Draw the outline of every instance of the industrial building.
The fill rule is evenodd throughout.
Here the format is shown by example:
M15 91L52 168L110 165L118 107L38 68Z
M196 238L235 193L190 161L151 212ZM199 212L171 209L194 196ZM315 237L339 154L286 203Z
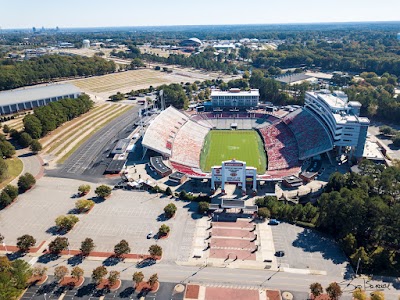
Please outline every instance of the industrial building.
M71 84L53 84L51 85L40 86L4 91L0 92L0 114L5 115L19 112L21 111L33 109L37 107L44 106L50 103L66 98L70 98L74 99L79 97L82 93L80 89Z
M233 88L228 91L222 91L218 89L211 90L211 102L213 107L221 107L219 108L228 107L247 108L254 107L258 106L259 100L259 89L252 89L248 91L242 91L237 88Z

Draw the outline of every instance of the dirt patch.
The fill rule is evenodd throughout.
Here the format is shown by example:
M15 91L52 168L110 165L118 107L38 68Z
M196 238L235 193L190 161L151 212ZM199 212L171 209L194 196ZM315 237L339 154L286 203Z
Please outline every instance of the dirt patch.
M266 292L266 296L267 294L266 300L281 300L281 298L280 291L272 290L267 290Z
M259 291L257 290L253 290L235 289L231 288L211 287L207 287L206 290L205 296L205 300L227 300L225 299L234 300L244 300L242 299L251 300L258 300L259 298Z
M59 284L62 286L80 287L83 283L84 281L84 277L82 277L78 279L68 276L66 276L61 280Z
M138 290L139 292L144 291L156 292L159 288L159 283L157 282L152 288L148 282L141 281L135 288L137 292Z
M186 291L185 294L185 298L192 299L198 299L200 286L198 285L187 285Z
M110 285L108 279L104 279L95 287L99 290L105 289L106 288L112 290L110 291L114 291L118 289L121 285L121 280L117 280L115 284L114 285Z
M47 275L42 275L44 276L32 276L28 281L28 285L41 285L45 283L47 281L48 277Z

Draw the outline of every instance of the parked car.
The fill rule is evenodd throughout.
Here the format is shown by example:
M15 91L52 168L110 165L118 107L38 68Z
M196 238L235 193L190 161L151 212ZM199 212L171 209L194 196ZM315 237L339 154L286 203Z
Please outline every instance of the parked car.
M271 219L268 224L271 225L276 225L280 224L280 221L279 221L275 219Z
M275 256L280 257L281 257L285 256L285 252L281 250L280 251L276 251Z

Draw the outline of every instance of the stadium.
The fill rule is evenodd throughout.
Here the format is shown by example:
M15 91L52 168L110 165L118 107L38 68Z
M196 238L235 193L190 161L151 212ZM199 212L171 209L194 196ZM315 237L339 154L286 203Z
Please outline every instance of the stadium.
M189 177L215 180L213 170L224 162L234 160L245 162L246 166L255 169L257 174L253 181L279 181L288 176L298 176L302 169L303 162L318 155L336 150L335 155L342 153L358 158L363 151L369 122L367 118L359 117L360 103L349 102L343 93L330 93L329 91L307 92L305 106L288 109L286 108L270 113L258 107L258 89L247 92L232 89L223 95L221 91L212 91L212 110L207 112L185 112L169 107L160 113L149 125L143 138L142 144L145 149L153 151L164 158L166 167L184 174ZM252 184L250 172L246 168L246 185Z

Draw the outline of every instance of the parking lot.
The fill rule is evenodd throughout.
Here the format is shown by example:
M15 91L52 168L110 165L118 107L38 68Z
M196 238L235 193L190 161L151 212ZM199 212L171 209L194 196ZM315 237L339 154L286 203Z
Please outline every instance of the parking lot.
M343 253L334 241L322 235L315 231L286 223L281 223L272 227L273 238L276 251L284 251L285 255L282 257L277 259L279 264L283 267L324 271L333 276L341 276L345 271L347 265L347 261Z
M95 251L106 252L113 252L114 245L123 239L127 240L131 249L131 253L140 254L148 254L148 249L150 245L157 243L161 245L164 253L163 259L173 261L178 260L185 260L189 258L193 242L196 219L192 215L197 204L179 201L160 195L143 192L120 190L114 190L111 196L104 201L95 199L96 204L89 214L77 214L80 220L70 232L65 235L69 240L71 250L78 250L82 241L88 237L92 238L96 246ZM55 220L59 215L72 214L77 198L72 197L83 182L75 180L44 177L33 190L20 196L17 202L8 208L0 212L0 226L7 245L15 245L18 237L24 234L31 234L37 241L37 245L44 241L51 241L56 233ZM166 224L172 229L168 238L160 240L145 238L149 232L156 234L161 224ZM179 208L174 218L165 221L163 207L172 202ZM97 186L92 184L92 191L86 198L94 197L93 189Z
M89 278L86 278L85 282L82 287L74 289L75 288L65 288L61 287L54 282L52 276L50 276L47 282L41 286L30 286L28 289L20 299L23 300L49 300L60 299L61 296L63 300L71 300L75 299L84 300L98 300L102 296L104 300L119 299L138 299L142 296L144 296L146 300L165 300L163 299L179 300L183 300L184 293L176 293L174 290L176 283L161 283L158 291L154 293L142 294L134 289L132 281L123 280L121 283L121 287L116 291L110 292L112 291L97 290Z

